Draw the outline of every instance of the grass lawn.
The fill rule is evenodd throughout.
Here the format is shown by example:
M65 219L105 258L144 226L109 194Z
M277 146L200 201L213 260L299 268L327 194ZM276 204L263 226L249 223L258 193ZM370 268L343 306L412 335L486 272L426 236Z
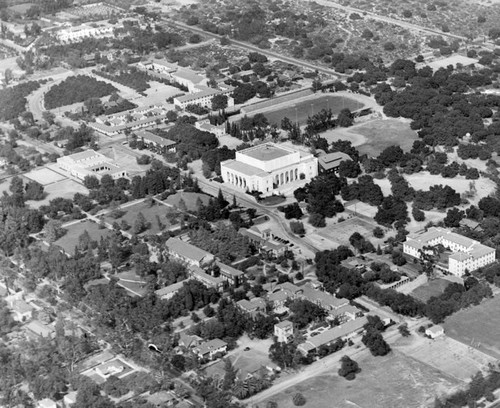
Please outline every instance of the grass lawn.
M293 122L298 121L300 125L306 125L307 119L308 117L318 113L323 109L331 109L335 118L342 109L347 108L352 111L360 109L364 106L361 102L345 97L329 95L325 95L314 99L309 99L293 104L291 101L288 106L272 111L264 112L264 114L269 121L270 124L275 124L280 125L283 118L287 117Z
M366 139L365 143L358 147L360 154L367 154L371 156L377 156L386 148L393 145L399 145L405 151L411 150L414 141L418 139L417 133L409 127L409 123L394 119L378 120L372 121L364 125L350 128L350 132L363 135Z
M158 215L162 224L163 224L167 230L171 225L170 224L165 216L169 210L166 206L155 202L151 207L144 202L123 208L124 214L122 217L114 219L109 213L105 215L105 221L112 224L117 221L120 225L124 219L130 226L128 232L132 233L133 227L139 213L143 214L146 220L150 224L150 228L143 232L142 234L156 234L161 232L156 217Z
M207 205L211 197L205 194L189 192L180 192L169 196L165 201L167 203L175 207L179 208L179 204L181 199L183 200L186 205L187 211L196 211L199 209L197 204L198 198L202 201L203 205Z
M434 279L419 287L412 291L411 294L414 297L426 303L430 298L434 296L438 296L442 294L447 286L451 283L449 280L441 279Z
M360 218L354 217L353 218L322 228L318 229L317 234L326 239L336 242L341 245L349 245L349 238L354 232L358 232L367 239L370 240L375 246L382 240L377 240L373 235L373 229L377 226Z
M54 243L63 249L67 253L73 255L75 247L78 245L78 239L81 234L86 230L87 230L92 240L99 242L102 236L106 237L110 235L112 232L105 228L101 229L99 227L96 223L86 220L85 221L78 223L72 225L67 228L66 227L67 233Z
M443 326L447 335L464 343L472 346L496 358L500 358L499 330L500 324L500 315L497 310L500 310L500 297L497 297L484 301L479 305L458 312L446 319Z
M446 376L437 370L400 353L396 352L384 357L375 357L369 356L358 361L361 371L352 382L338 376L336 372L339 367L332 368L331 374L313 377L269 399L277 402L280 408L294 408L292 398L295 393L299 392L303 394L307 401L304 406L318 408L351 408L355 407L372 408L419 408L432 405L435 397L448 392L458 385L458 381Z
M69 179L65 179L60 181L54 182L44 187L44 191L47 193L45 199L38 201L27 201L31 208L39 208L43 205L47 205L51 200L59 197L72 200L76 193L88 194L89 193L88 189L81 184Z

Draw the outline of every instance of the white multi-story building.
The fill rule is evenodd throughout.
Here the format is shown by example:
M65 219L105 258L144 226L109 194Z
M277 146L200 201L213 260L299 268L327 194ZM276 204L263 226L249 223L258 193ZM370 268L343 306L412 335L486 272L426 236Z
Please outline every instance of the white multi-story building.
M123 168L114 163L113 160L91 149L85 151L62 157L57 159L57 163L59 167L82 181L86 176L93 175L100 179L105 174L109 174L113 179L126 178L128 175L126 169Z
M494 262L496 257L495 253L495 249L482 244L477 241L452 232L446 229L433 227L424 233L407 237L407 241L403 243L403 249L404 253L417 258L421 258L424 252L430 251L430 248L440 244L445 248L453 252L448 258L448 264L447 268L441 263L436 265L439 269L459 277L463 276L466 271L471 272Z
M292 187L297 187L308 182L318 174L318 160L311 154L283 146L279 146L273 143L266 143L236 152L236 159L221 162L221 174L225 183L231 184L244 191L260 191L265 197Z
M97 38L110 37L114 35L114 27L109 25L101 25L97 26L85 25L81 25L79 26L64 28L56 32L57 37L60 41L69 42L76 42L81 40L85 38Z
M203 86L197 87L194 93L192 93L180 96L174 98L174 104L180 108L185 109L189 105L199 105L209 109L213 108L212 107L212 100L214 96L221 95L227 95L227 107L234 107L234 99L230 95L235 88L230 86L226 85L220 89L216 89Z

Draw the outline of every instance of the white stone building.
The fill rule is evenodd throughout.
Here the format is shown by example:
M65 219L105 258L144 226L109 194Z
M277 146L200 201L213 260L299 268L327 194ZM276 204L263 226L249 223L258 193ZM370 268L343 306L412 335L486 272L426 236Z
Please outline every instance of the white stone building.
M64 28L56 32L57 37L60 41L69 42L75 42L80 41L85 38L97 38L110 37L114 35L114 27L109 25L98 25L94 26L86 25L81 25L79 26Z
M433 227L426 232L418 235L408 236L406 241L403 245L403 249L404 253L419 259L425 251L431 251L431 247L441 244L445 249L449 249L452 253L448 258L448 266L441 263L435 265L444 272L460 277L467 271L471 272L494 262L496 257L495 249L482 244L477 241L452 232L446 229Z
M318 160L312 154L303 152L284 146L279 146L273 143L266 143L237 152L235 159L225 161L221 163L221 174L225 183L231 184L244 191L259 191L265 197L282 191L291 187L297 187L308 182L318 174Z
M62 157L57 159L57 163L60 168L68 172L73 176L81 180L90 175L96 176L99 180L104 174L109 174L113 179L126 178L128 175L127 170L114 163L113 160L91 149L85 151Z

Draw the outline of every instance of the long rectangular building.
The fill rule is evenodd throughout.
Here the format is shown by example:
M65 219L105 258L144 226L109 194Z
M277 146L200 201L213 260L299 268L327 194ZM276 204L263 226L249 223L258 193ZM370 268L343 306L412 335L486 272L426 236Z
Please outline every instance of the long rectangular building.
M496 257L495 249L482 244L480 242L452 232L446 229L433 227L426 232L420 234L408 236L406 242L403 243L403 249L404 253L414 257L420 259L425 251L431 251L434 246L441 245L452 252L448 259L448 265L447 269L442 265L437 265L440 269L453 275L460 277L464 275L466 271L471 272L494 262Z

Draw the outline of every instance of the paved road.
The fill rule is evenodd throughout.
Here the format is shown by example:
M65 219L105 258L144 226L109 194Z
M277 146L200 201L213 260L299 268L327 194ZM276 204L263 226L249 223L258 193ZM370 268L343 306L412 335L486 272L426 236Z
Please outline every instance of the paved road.
M230 203L235 195L237 203L245 207L254 208L274 221L279 227L279 231L272 231L287 239L295 245L295 248L300 248L302 256L306 258L314 258L315 253L319 251L316 248L298 237L292 233L286 221L279 216L276 209L263 206L257 203L251 198L246 198L230 189L226 188L225 185L220 183L207 181L199 177L198 178L198 183L201 190L216 197L220 188L224 196Z
M367 18L392 24L415 31L422 32L433 35L441 35L445 37L467 41L467 38L462 36L446 32L436 29L428 28L404 21L380 15L364 10L348 6L345 6L335 2L326 0L315 0L315 2L321 5L342 10L348 12L354 12L358 13L364 17Z
M336 78L347 77L347 75L340 74L334 70L323 67L321 67L311 63L282 55L271 51L260 48L244 42L231 39L231 44L249 51L257 52L266 56L309 69L316 70L319 72L333 76ZM176 26L180 28L189 30L196 33L217 39L221 39L223 37L220 35L205 31L198 27L194 26L190 26L180 22L171 20L169 20L162 24L167 25Z

